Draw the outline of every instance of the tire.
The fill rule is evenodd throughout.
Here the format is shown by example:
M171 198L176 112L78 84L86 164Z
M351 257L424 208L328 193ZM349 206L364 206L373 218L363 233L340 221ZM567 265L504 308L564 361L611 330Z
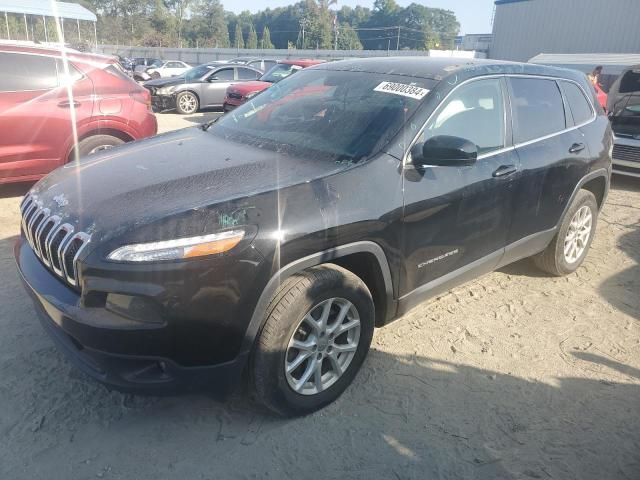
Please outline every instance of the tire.
M557 233L546 249L539 254L533 257L534 262L538 268L554 276L566 276L576 271L582 264L587 255L595 234L597 221L598 207L595 196L587 190L580 190L567 212ZM579 236L575 234L575 226L580 224L575 222L585 223L584 227L578 229ZM570 238L577 238L577 243L572 242L568 236L574 235ZM569 248L570 254L565 253L565 247ZM582 214L588 215L584 219L580 220ZM571 250L572 243L577 249ZM586 222L586 218L590 218L590 222ZM589 223L588 233L586 223Z
M250 381L255 394L262 403L275 412L284 416L295 416L309 414L336 400L352 382L360 368L368 352L373 334L375 309L371 294L362 280L347 270L332 264L325 264L293 275L281 285L267 308L267 319L256 343L250 363ZM322 326L321 319L326 306L330 320L325 323L324 336L321 328L313 329L307 318L315 313L318 319L316 326ZM316 339L316 346L299 350L292 346L293 341L313 343L312 337ZM289 373L285 371L289 366L293 366L302 353L310 355ZM321 378L320 383L327 385L319 390L316 373L318 364ZM308 382L302 380L307 371L313 371ZM342 365L342 373L338 375L335 361ZM293 389L294 382L302 386L299 390ZM334 332L340 328L345 331L334 336ZM347 312L340 322L341 311Z
M157 79L161 78L161 76L158 72L154 72L150 75L151 79Z
M196 94L192 92L186 91L178 94L176 98L176 110L181 114L185 115L192 114L196 113L199 109L199 100Z
M82 158L102 150L106 150L122 144L125 142L121 139L111 135L98 134L98 135L89 136L79 142L77 151L79 152L79 157ZM73 152L70 156L70 160L74 159Z

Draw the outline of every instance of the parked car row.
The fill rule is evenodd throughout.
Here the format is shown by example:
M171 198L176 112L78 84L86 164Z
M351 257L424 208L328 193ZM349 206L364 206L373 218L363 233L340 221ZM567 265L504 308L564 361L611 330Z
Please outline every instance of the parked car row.
M267 88L299 70L323 62L315 60L290 60L274 61L272 68L265 72L253 66L266 60L249 60L241 61L237 59L228 63L212 62L195 67L177 76L147 81L143 84L151 93L153 106L158 111L175 110L182 114L192 114L203 108L222 107L225 112L235 108Z

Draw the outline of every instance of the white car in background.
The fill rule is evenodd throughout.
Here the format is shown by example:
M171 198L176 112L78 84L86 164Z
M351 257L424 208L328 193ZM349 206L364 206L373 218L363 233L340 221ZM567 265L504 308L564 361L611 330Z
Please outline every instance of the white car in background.
M145 71L151 79L168 78L180 75L193 67L181 61L165 61L161 66L150 68Z

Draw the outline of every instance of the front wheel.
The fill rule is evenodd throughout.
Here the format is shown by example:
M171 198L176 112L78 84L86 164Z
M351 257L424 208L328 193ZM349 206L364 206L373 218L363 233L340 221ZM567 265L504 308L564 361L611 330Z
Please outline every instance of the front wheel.
M85 138L79 142L77 148L69 155L69 161L76 160L75 155L76 151L80 159L89 155L113 148L124 143L125 142L121 139L112 135L98 134Z
M587 255L595 234L598 211L598 206L595 196L587 190L580 190L567 212L558 232L546 250L534 257L535 264L542 270L555 276L564 276L575 272L582 264Z
M257 342L251 364L251 376L254 389L259 399L272 410L286 416L307 414L317 410L337 399L354 379L368 352L371 343L374 327L374 305L370 292L362 280L350 272L336 265L328 264L307 270L293 276L283 283L268 308L266 322Z
M176 109L179 113L184 115L188 114L192 114L197 112L199 108L199 101L197 97L194 93L190 92L182 92L177 95L176 101Z

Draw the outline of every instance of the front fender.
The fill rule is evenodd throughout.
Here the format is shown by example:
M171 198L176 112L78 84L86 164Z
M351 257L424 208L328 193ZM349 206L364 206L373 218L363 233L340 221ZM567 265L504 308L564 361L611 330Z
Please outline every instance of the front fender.
M383 317L388 321L395 316L396 304L393 293L393 286L390 268L385 254L381 246L371 241L359 241L312 254L294 261L279 269L271 278L260 295L247 329L241 351L241 355L250 353L253 347L254 342L266 320L266 311L271 300L284 281L293 275L304 270L324 263L328 263L349 255L360 253L372 254L375 258L382 273L386 299L387 311L383 313Z

